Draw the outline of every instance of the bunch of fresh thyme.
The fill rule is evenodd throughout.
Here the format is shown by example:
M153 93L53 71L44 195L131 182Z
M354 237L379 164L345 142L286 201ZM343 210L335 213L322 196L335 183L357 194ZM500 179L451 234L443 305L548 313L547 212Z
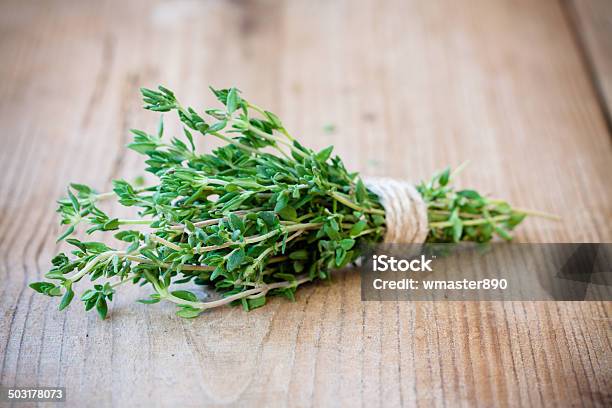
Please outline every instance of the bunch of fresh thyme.
M184 139L165 139L162 120L155 134L133 129L134 139L127 147L146 156L147 170L158 179L158 184L141 189L123 180L114 180L112 192L100 193L83 184L70 184L67 199L60 200L58 211L67 228L60 238L75 247L71 257L61 253L52 260L53 268L44 276L50 280L30 284L35 291L52 296L63 296L58 309L65 309L75 297L74 285L86 277L95 283L79 295L87 311L95 307L102 320L107 316L107 303L123 283L150 285L155 293L140 302L149 304L165 300L178 304L177 315L188 318L197 316L204 310L226 304L241 304L247 311L264 305L268 296L281 295L293 300L298 285L315 280L331 279L331 270L342 267L358 258L361 244L381 242L385 233L385 212L376 195L369 191L356 173L349 173L338 156L332 157L332 146L316 152L302 145L289 134L277 116L243 99L236 88L212 91L225 108L205 110L208 122L196 110L181 105L172 91L160 86L157 91L142 89L146 109L159 112L175 111L184 126ZM428 207L429 242L490 241L495 234L510 240L510 231L523 220L527 212L512 207L504 201L489 199L472 190L455 191L449 184L452 173L448 169L416 187ZM88 224L87 234L99 231L119 231L113 236L124 244L115 248L101 242L86 242L70 237L79 224ZM99 209L99 202L115 198L121 205L138 209L139 219L116 218ZM201 302L192 291L174 289L176 285L188 282L211 286L223 296L219 300ZM228 143L208 154L195 152L194 132ZM146 231L131 228L135 225L146 226Z

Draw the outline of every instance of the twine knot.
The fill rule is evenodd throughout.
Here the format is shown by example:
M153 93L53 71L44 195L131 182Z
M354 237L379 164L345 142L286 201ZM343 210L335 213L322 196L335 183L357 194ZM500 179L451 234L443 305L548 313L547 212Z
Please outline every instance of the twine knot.
M427 208L416 188L409 183L388 178L365 178L364 182L369 190L376 194L385 210L386 228L387 228L384 240L385 243L424 243L429 231L428 225Z

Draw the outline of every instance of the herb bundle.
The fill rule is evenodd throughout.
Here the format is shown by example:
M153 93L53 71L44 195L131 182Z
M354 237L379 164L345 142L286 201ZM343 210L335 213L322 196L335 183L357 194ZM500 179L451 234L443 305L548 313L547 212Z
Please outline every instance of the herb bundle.
M60 238L76 248L69 257L62 252L52 259L53 268L44 276L49 280L30 284L35 291L51 296L62 296L59 309L65 309L75 297L75 285L85 277L94 282L93 287L78 294L87 311L95 308L102 319L107 316L108 304L121 285L128 283L152 287L153 294L139 302L149 304L165 300L178 304L177 316L192 318L207 309L226 304L241 305L247 310L263 306L268 296L279 295L293 300L297 288L306 282L330 279L332 270L357 260L362 244L382 242L385 232L385 211L377 196L369 191L357 174L348 172L339 157L332 157L332 146L316 152L300 144L285 128L277 116L245 100L236 88L212 91L224 107L200 112L181 105L172 91L160 86L157 90L141 89L146 109L158 112L176 111L185 131L182 138L165 138L162 120L155 134L133 129L134 140L127 147L146 156L146 170L158 179L157 185L141 188L124 180L114 180L112 192L100 193L85 184L70 184L67 198L59 201L58 212L66 229ZM496 235L511 240L510 232L530 212L514 208L504 201L487 198L473 190L456 190L449 184L456 173L446 169L416 187L428 209L428 242L490 241ZM79 224L85 224L87 235L103 231L116 231L114 237L121 243L112 248L103 242L77 240L72 235ZM111 199L138 210L138 219L117 219L100 209L100 202ZM177 285L189 283L212 286L222 296L217 300L202 303L192 291L177 289ZM227 144L207 154L196 152L194 134L221 139Z

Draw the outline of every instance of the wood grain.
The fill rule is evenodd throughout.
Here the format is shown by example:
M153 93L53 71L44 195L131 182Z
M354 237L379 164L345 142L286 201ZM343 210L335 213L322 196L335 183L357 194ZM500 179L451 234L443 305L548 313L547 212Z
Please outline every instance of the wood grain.
M567 9L577 34L577 40L581 45L586 63L590 68L594 84L602 105L603 110L607 116L608 126L612 128L612 2L604 0L573 0L567 3Z
M349 168L370 174L417 180L446 165L472 160L460 182L527 206L562 215L563 223L529 219L516 239L535 242L610 242L612 238L612 149L602 113L561 4L555 1L285 1L177 1L7 1L0 3L0 121L2 125L0 163L0 384L8 386L67 386L68 406L359 406L604 406L612 404L611 302L360 302L358 277L354 272L339 273L333 285L312 285L300 290L296 304L279 299L249 314L227 307L190 321L175 318L172 306L134 304L143 293L128 287L113 304L111 319L101 322L76 306L59 314L55 301L36 295L25 286L48 270L59 230L53 204L70 180L108 189L113 178L141 175L142 160L124 150L129 128L154 128L157 118L139 108L138 87L164 83L197 107L213 103L206 86L238 86L249 98L279 114L291 130L313 148L334 144ZM199 140L199 148L210 149L210 141Z

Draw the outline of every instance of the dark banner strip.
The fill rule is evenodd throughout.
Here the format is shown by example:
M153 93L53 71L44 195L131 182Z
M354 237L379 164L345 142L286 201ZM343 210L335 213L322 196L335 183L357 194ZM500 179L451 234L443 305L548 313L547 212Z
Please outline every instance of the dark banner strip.
M612 244L518 244L512 243L462 244L442 244L402 245L386 244L366 249L361 268L361 286L362 300L368 301L405 300L580 300L612 300Z

